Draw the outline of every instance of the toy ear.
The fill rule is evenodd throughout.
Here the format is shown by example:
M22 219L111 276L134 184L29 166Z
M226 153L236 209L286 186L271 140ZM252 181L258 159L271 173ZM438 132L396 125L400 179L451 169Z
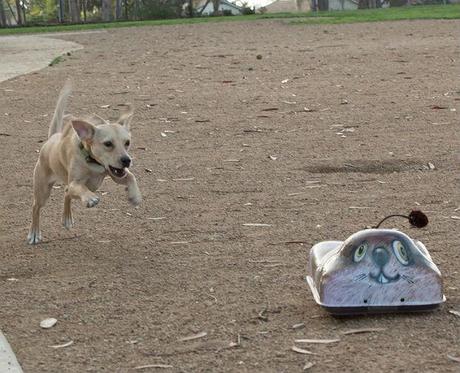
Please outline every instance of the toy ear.
M72 126L81 140L88 140L92 139L95 133L96 128L90 123L82 120L73 120L72 122Z
M422 228L426 226L428 223L428 218L422 211L418 210L412 210L408 217L411 225L418 228Z
M125 127L128 131L130 128L130 124L133 116L134 110L132 104L128 103L126 105L127 108L125 112L121 114L121 115L117 121L117 123Z

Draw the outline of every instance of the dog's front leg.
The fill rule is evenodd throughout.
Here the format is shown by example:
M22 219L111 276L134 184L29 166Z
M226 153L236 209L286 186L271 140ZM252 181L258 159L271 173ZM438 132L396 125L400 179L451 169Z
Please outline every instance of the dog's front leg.
M118 184L125 185L127 190L128 195L128 199L131 204L135 206L139 205L141 203L142 199L141 193L138 186L137 181L134 175L127 169L127 175L122 178L115 178L110 175L114 182Z
M70 199L80 199L86 207L90 208L96 206L100 199L96 194L89 190L87 186L78 182L72 181L67 188L65 199L64 215L66 212L66 204L68 208L67 212L70 211Z

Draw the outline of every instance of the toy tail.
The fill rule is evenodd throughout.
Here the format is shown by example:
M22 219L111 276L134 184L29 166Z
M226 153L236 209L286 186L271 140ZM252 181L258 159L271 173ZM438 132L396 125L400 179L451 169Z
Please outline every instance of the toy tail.
M64 113L67 103L67 99L71 92L71 85L70 81L67 81L61 91L57 102L55 112L54 112L50 127L49 129L48 138L54 134L62 131L63 123L63 119Z

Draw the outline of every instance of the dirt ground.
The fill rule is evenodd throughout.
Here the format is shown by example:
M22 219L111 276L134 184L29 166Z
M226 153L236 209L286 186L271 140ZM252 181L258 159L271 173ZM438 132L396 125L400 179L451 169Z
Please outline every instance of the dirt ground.
M148 371L196 372L301 372L308 361L315 364L309 372L458 372L460 365L447 356L460 356L460 318L448 310L460 310L460 285L458 236L460 208L458 167L459 159L458 113L460 108L458 21L426 21L343 25L293 26L282 20L119 29L100 34L62 35L65 39L85 46L54 67L0 83L0 168L1 208L0 327L9 340L25 372L125 372ZM341 239L391 213L406 213L415 206L427 212L431 221L427 228L415 231L397 219L386 226L400 228L426 244L443 275L447 303L431 313L333 318L316 305L304 280L310 246L324 239ZM46 136L58 92L68 76L76 83L69 110L76 114L95 112L110 119L116 117L118 105L131 100L137 107L133 130L134 169L145 200L137 210L128 205L123 189L108 181L102 185L100 205L90 210L73 202L76 226L69 232L60 225L64 189L57 187L42 214L43 243L33 248L26 244L31 205L31 178L38 151ZM298 346L316 353L305 355L291 351L295 338L341 338L339 344ZM384 327L383 331L365 334L342 335L347 329ZM59 319L55 327L44 331L38 323L47 316ZM202 332L207 336L189 341L178 340ZM70 347L54 349L49 346L74 341ZM157 363L164 368L134 368ZM249 223L268 224L256 227L242 225Z

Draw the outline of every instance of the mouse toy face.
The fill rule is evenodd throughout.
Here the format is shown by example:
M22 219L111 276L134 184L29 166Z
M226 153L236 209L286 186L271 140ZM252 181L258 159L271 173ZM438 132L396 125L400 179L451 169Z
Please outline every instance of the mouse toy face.
M320 304L331 307L360 307L364 308L381 307L401 307L437 304L443 302L441 275L423 244L398 231L385 229L370 229L356 233L343 242L337 241L331 241L319 243L312 248L310 258L311 269L310 286L314 286Z

